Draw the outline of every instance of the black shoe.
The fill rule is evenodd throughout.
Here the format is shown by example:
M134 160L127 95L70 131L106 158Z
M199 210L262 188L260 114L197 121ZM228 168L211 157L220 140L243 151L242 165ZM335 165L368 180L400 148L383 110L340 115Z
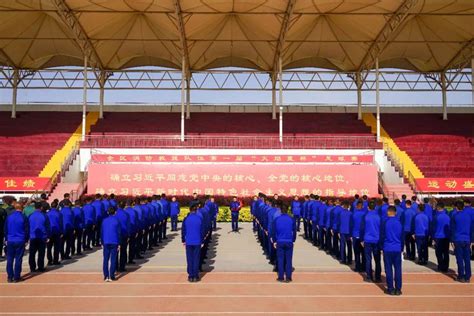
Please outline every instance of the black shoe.
M47 270L44 268L40 269L39 269L36 271L43 273L41 272L45 272Z
M458 277L457 276L456 281L457 281L461 283L464 283L464 278Z
M52 261L48 261L47 264L47 266L49 266L53 265L53 262Z
M394 295L398 296L402 295L402 294L401 290L397 289L395 289L394 294Z
M291 283L292 281L292 279L290 278L288 278L284 281L287 283Z
M69 256L67 256L62 259L64 260L68 260L73 259Z
M277 272L278 271L276 266L274 266L273 271L273 272Z
M7 281L8 283L12 283L15 281L12 279L8 278Z
M61 265L61 262L54 262L53 265L56 266Z
M128 264L136 264L136 262L134 261L129 261Z
M384 293L388 295L395 295L395 290L391 289L393 290L389 290L388 288L384 290Z
M364 280L364 282L371 283L373 283L373 279L369 277L366 277Z
M30 273L34 273L37 272L37 269L30 269Z
M380 277L375 279L375 283L380 283L382 281Z
M284 279L277 278L276 281L280 282L284 282Z
M136 259L144 259L144 257L140 255L138 255L137 257L136 255Z
M82 252L79 252L75 255L79 256L82 255Z
M188 282L191 282L189 283L194 282L194 279L190 277L188 277Z

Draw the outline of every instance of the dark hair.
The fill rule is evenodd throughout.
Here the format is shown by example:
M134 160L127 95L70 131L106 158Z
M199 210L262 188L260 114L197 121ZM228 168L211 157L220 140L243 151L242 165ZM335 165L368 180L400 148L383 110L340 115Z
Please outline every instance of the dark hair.
M424 203L429 203L429 199L425 197L423 200Z
M389 199L387 197L383 197L382 201L386 203L388 203Z
M47 195L44 193L43 192L40 196L40 198L44 200L47 199Z
M63 206L66 207L70 207L72 204L69 200L65 200L63 203Z
M443 202L439 202L437 205L437 208L444 209L445 205Z
M121 209L125 208L126 204L125 201L120 201L118 204L120 208L123 208Z
M346 200L345 199L342 203L342 204L344 208L348 208L349 206L349 202Z
M111 199L115 199L115 194L111 193L113 194L110 194L109 198Z
M411 206L412 204L413 203L409 200L408 200L404 203L407 203L404 205L408 206Z
M284 204L282 203L280 206L281 213L283 214L287 214L288 212L288 207Z
M66 193L62 196L65 198L69 198L70 196L70 194L68 193Z
M368 197L367 195L363 195L362 197L365 201L366 199L367 201Z
M396 208L393 206L389 206L387 210L388 213L395 213L396 212Z
M374 201L370 201L368 204L368 206L370 210L374 210L376 205Z
M399 199L395 199L394 202L394 204L398 206L399 204L400 206L401 201Z
M34 204L35 209L42 209L42 203L38 201L37 200Z
M464 203L470 205L471 205L471 201L468 199L464 199Z
M411 199L412 201L416 201L417 197L416 196L412 196Z
M357 200L356 206L357 206L361 205L362 207L363 203L363 202L359 200L358 202Z
M456 208L458 208L460 210L462 210L464 207L464 202L462 200L458 200L458 202L457 200L455 204Z
M406 199L407 198L406 194L403 194L402 197L402 199Z
M95 196L96 199L100 199L101 198L101 194L97 193Z
M51 204L51 208L57 208L58 207L58 203L55 199Z
M360 196L357 194L355 194L354 197L355 199L359 199Z
M81 206L81 200L77 199L76 201L75 199L74 205L77 206Z
M425 208L425 205L423 204L419 204L418 206L418 210L422 212L424 212Z
M114 215L116 211L115 210L113 207L109 207L108 210L108 214L110 215Z

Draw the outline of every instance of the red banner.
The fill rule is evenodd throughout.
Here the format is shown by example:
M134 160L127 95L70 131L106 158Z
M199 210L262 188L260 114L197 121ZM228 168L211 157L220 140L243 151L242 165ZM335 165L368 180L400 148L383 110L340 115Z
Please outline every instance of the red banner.
M240 162L259 163L284 163L282 162L294 163L298 162L303 163L312 163L316 162L320 163L324 162L329 163L373 163L373 155L116 155L94 154L92 157L92 161L97 162L128 162L134 163L145 162L197 162L201 163L206 162L229 162L236 163Z
M201 194L251 196L261 191L267 194L302 195L312 193L324 196L352 196L357 193L372 196L378 195L377 170L375 165L331 165L289 164L283 167L278 165L262 164L208 164L198 165L181 163L169 164L144 164L118 163L96 164L92 163L89 167L88 182L88 193L113 193L123 195L149 195L165 193L169 195L189 195L195 192Z
M474 178L421 178L415 180L417 185L418 190L424 192L474 192Z
M10 192L16 191L20 192L39 191L44 189L48 183L50 179L49 178L31 177L0 177L0 191L12 191Z

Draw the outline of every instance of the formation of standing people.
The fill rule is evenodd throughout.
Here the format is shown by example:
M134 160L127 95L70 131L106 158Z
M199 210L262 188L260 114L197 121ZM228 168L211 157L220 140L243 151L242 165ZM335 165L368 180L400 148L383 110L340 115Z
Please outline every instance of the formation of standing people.
M441 272L448 272L450 243L454 251L458 268L457 282L469 283L471 276L471 246L474 241L474 211L469 200L456 202L453 210L448 214L443 203L438 203L435 211L426 198L420 204L415 196L409 201L404 195L401 200L395 200L393 205L389 205L387 198L369 200L367 196L360 197L356 195L352 204L338 199L329 199L325 201L316 195L307 195L302 202L296 196L291 205L297 221L297 230L300 230L299 217L303 220L304 237L315 246L336 258L343 264L351 265L354 259L354 271L365 273L365 281L370 282L380 282L382 269L381 259L383 254L385 272L387 277L387 288L385 292L390 295L401 295L402 281L402 260L411 260L420 265L426 265L428 261L428 249L430 245L434 246L437 259L437 269Z

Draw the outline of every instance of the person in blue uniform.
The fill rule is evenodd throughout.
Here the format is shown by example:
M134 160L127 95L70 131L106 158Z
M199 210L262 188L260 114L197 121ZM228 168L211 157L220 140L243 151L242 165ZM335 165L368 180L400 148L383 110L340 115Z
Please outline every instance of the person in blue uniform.
M175 196L173 196L171 200L170 206L171 222L171 231L177 231L178 229L178 217L180 213L180 206Z
M318 221L317 225L318 227L318 235L319 244L318 248L321 250L326 250L326 217L325 219L327 205L326 204L322 199L317 211L318 213L318 217L317 215Z
M136 246L138 231L140 228L140 224L138 220L138 216L136 210L132 206L132 200L127 200L125 204L125 212L129 215L130 227L130 232L128 244L128 264L135 264L134 258L136 257L137 245Z
M91 250L95 242L95 233L96 229L97 217L95 212L95 208L92 205L92 198L86 198L85 203L83 207L84 219L84 224L83 247L84 250Z
M140 205L140 199L136 198L133 203L133 207L137 215L137 219L138 231L136 237L135 250L135 259L141 259L145 258L141 255L142 248L143 234L144 236L146 222L145 221L144 215L142 209Z
M342 208L340 204L340 200L336 199L334 203L335 207L333 208L331 216L332 216L332 255L338 259L339 261L340 257L340 246L339 229L340 213L342 212Z
M326 253L328 254L332 253L332 221L333 223L332 212L334 208L333 201L333 200L329 199L327 203L328 203L325 213L325 219L326 235L325 239L326 249Z
M365 260L364 249L362 245L363 241L363 235L361 235L361 225L366 213L365 209L363 207L363 202L359 200L356 204L352 218L353 223L352 228L352 239L354 251L355 269L356 272L361 272L365 271Z
M428 216L424 212L424 204L419 204L417 213L414 219L414 236L417 247L418 257L418 265L426 265L428 261L428 239L430 227L430 221Z
M319 247L320 243L319 238L319 208L321 204L322 204L319 196L317 195L313 195L313 200L311 204L310 203L311 213L312 237L312 241L314 246Z
M44 263L46 246L48 241L51 233L50 225L48 217L42 210L43 204L42 202L35 202L35 211L28 217L29 229L29 240L30 244L29 251L29 265L31 273L36 271L43 272L45 271ZM38 254L38 258L36 260L36 254Z
M4 227L4 231L6 244L6 249L7 265L6 263L7 279L8 283L21 281L21 274L23 257L26 243L28 242L29 229L28 220L24 214L22 205L18 203L14 203L13 206L16 211L7 216Z
M72 252L72 255L82 255L82 248L83 244L82 243L84 228L84 221L85 221L83 209L81 207L81 200L76 200L74 204L74 208L72 209L73 213L74 238L73 240L71 252Z
M405 209L402 216L402 222L404 229L404 237L405 247L406 259L413 261L415 260L416 253L415 248L415 238L413 237L414 233L414 219L416 214L416 210L412 206L411 200L405 200Z
M352 265L352 236L351 236L353 224L353 215L351 211L350 212L350 207L349 202L345 201L342 204L342 209L339 216L338 230L340 235L340 263L345 264Z
M304 201L302 204L301 215L303 222L304 238L307 239L308 239L309 235L308 230L308 224L307 215L309 200L309 195L305 195L304 197Z
M300 203L299 198L296 194L293 198L293 200L291 203L291 211L296 222L296 227L298 232L300 231L301 217L301 201Z
M115 216L118 220L120 224L121 231L120 232L120 247L118 263L118 272L126 272L126 265L128 257L127 254L127 249L128 245L129 237L131 233L130 216L125 210L126 205L124 201L119 202ZM116 209L115 208L111 206L112 209Z
M396 208L393 206L389 206L387 210L387 218L383 223L381 227L381 237L384 260L384 267L386 275L387 288L385 289L385 293L389 295L401 295L402 283L402 263L401 256L403 240L403 229L402 225L396 216ZM395 277L395 283L394 280L394 275Z
M449 268L449 255L450 221L451 220L445 209L444 203L441 202L436 205L436 213L433 219L432 229L432 233L435 249L437 260L437 267L438 271L444 273L448 272Z
M272 238L275 242L274 246L277 252L277 258L278 276L277 281L281 282L285 281L290 283L292 280L292 271L293 267L292 262L294 243L296 239L296 221L288 214L288 210L285 205L281 205L281 214L273 220Z
M203 225L203 218L196 213L199 206L199 202L192 201L190 205L190 212L183 221L182 226L182 242L186 249L187 268L188 278L188 282L199 282L199 268L201 245L202 247L204 234Z
M63 201L63 205L60 211L62 216L63 232L63 236L61 240L61 247L60 251L61 255L61 260L66 260L71 259L71 255L74 242L74 214L71 208L72 205L69 199Z
M47 213L48 218L50 223L51 233L49 241L47 245L47 253L48 265L60 265L59 257L60 253L61 244L61 240L63 236L63 223L62 214L57 210L58 204L55 200L51 204L51 209Z
M464 210L470 213L471 215L471 220L473 227L474 225L474 209L472 206L472 202L468 199L464 199ZM474 242L471 242L471 261L474 260Z
M170 216L170 205L168 200L167 199L166 194L163 193L161 196L160 202L162 206L163 219L162 222L162 239L166 240L167 238L167 223L168 219Z
M452 211L453 213L451 217L451 241L453 245L458 269L457 281L464 283L469 283L471 276L471 266L470 261L471 253L471 244L474 240L474 229L472 221L472 215L464 209L464 205L462 201L456 201L456 209Z
M212 230L215 231L217 230L217 219L219 212L219 206L215 200L215 198L214 197L210 197L210 203L211 209L210 207L211 212L212 222Z
M257 220L257 216L258 200L259 200L258 196L253 196L252 202L250 206L250 210L252 217L252 224L253 232L257 232L258 227Z
M121 237L121 226L119 221L115 215L115 210L113 207L109 207L108 212L109 216L104 218L101 224L101 242L103 250L103 267L104 281L108 282L115 281L115 274L117 263L117 258Z
M273 265L275 265L274 270L276 270L276 249L274 246L275 241L273 231L274 228L273 223L277 216L277 201L273 199L271 207L267 213L267 218L268 216L267 222L268 232L267 230L268 238L268 245L267 247L268 251L269 263ZM282 214L281 213L278 209L278 214Z
M381 252L379 243L380 241L380 233L381 219L379 215L375 210L375 202L371 201L370 200L367 213L362 221L361 228L361 233L364 237L363 245L364 249L364 253L366 262L366 275L365 282L374 282L374 278L372 266L372 257L374 258L375 264L375 282L381 282Z
M404 193L401 198L401 202L400 205L405 211L407 207L406 206L407 197Z
M239 213L241 208L241 203L236 199L238 198L234 196L232 201L230 204L231 217L232 225L232 231L234 232L238 232L239 228L238 230Z
M102 198L100 194L96 194L95 199L91 204L91 205L94 209L96 217L95 224L95 229L93 237L94 237L93 242L93 246L96 247L100 247L101 230L100 232L100 230L102 226L102 221L106 216L106 210L104 207L104 203L102 203Z

